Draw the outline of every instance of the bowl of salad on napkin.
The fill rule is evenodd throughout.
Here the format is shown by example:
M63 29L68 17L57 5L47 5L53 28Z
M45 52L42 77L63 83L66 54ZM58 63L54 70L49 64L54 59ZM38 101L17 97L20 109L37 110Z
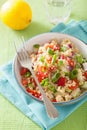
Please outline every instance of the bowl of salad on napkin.
M82 99L86 96L87 96L87 47L83 42L76 38L69 35L50 32L52 33L46 33L38 35L32 38L25 42L24 46L29 54L30 59L31 57L32 67L39 82L47 96L54 104L60 105L64 105L74 103L81 100ZM38 101L42 101L43 103L43 98L37 85L29 69L23 67L19 64L18 60L18 56L16 54L14 61L14 63L13 68L15 77L19 85L27 95L31 96L33 98ZM19 50L20 52L23 46L22 47L21 46Z

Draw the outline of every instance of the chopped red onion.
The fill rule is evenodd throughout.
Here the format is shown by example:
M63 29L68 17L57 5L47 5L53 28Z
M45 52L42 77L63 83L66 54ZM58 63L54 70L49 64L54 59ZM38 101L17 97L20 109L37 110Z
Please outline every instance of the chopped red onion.
M69 46L67 47L72 48L72 45L70 44L67 45Z

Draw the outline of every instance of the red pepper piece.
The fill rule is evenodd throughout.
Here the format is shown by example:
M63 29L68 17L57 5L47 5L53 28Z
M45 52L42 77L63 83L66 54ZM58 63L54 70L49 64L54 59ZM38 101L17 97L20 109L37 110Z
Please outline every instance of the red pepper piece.
M58 86L65 86L66 80L66 78L64 77L60 77L57 82Z

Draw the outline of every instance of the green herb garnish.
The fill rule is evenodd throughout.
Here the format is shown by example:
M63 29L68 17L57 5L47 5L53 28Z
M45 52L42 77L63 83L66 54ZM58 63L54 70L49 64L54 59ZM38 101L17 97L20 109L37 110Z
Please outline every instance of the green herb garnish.
M69 72L65 72L65 76L69 76Z
M57 50L56 49L55 53L58 57L59 54L59 51Z
M53 91L51 92L56 92L56 90L54 86L50 86L49 84L49 90Z
M60 51L64 51L63 52L67 50L67 47L66 46L62 46L60 49Z
M82 55L76 55L76 61L80 63L83 63L84 62L83 57Z
M55 55L54 53L52 60L52 64L55 64L57 57L56 53Z
M48 54L53 55L54 55L54 51L52 49L48 48L47 52L48 50Z
M31 76L31 72L27 71L29 72L26 72L25 77L30 77Z
M41 62L44 62L44 56L41 56L40 59Z
M52 77L52 82L54 82L54 83L59 79L60 75L59 71L58 73L57 71Z
M69 77L71 78L69 79L73 79L76 78L78 73L77 69L73 69L70 73Z
M48 86L49 82L49 80L50 79L46 78L42 80L41 83L42 86Z
M40 46L39 44L34 44L33 47L38 49Z
M64 65L63 64L63 60L59 60L58 62L58 66Z
M76 68L80 68L81 66L78 62L75 66Z

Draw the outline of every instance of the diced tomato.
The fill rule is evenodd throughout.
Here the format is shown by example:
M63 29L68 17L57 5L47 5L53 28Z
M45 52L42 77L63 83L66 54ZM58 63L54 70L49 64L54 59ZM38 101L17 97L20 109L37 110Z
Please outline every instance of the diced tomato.
M29 88L26 88L26 91L32 94L34 93L34 90Z
M41 94L34 90L33 91L32 95L38 98L42 95Z
M40 83L43 79L48 77L48 73L46 72L44 73L40 71L38 71L38 73L36 75L38 79L38 80Z
M54 45L52 44L46 44L45 47L46 49L50 48L53 49L54 47Z
M26 91L30 93L32 92L30 88L26 88Z
M52 62L52 57L50 57L46 59L49 64Z
M31 84L32 83L34 83L35 88L37 85L35 80L32 76L30 79Z
M42 80L42 74L38 72L36 76L37 76L39 82L43 81Z
M52 102L57 102L57 100L55 99L53 99Z
M66 81L67 81L65 77L60 77L57 82L58 86L65 86Z
M26 79L22 79L22 85L25 86L28 84L28 80Z
M86 72L85 70L84 75L86 79L87 82L87 70Z
M73 67L74 67L74 61L72 59L70 62L69 60L69 65Z
M32 90L32 95L35 96L37 95L37 91L36 90Z
M62 54L60 57L60 59L65 59L65 56Z
M67 58L67 60L69 64L69 66L74 67L75 66L75 62L70 58Z
M54 51L59 50L60 50L60 46L58 45L50 44L46 44L48 45L45 45L46 50L49 48L53 49Z
M77 88L78 88L79 84L78 80L76 79L75 79L70 82L73 83L74 81L75 85L72 85L68 87L72 90L73 90Z
M52 66L48 68L48 72L51 72L56 71L57 67L56 66Z
M34 96L38 98L40 98L41 94L39 93L35 90L33 90L29 88L27 88L26 91Z
M40 83L45 77L46 79L48 77L48 73L46 69L47 69L46 66L39 66L38 69L38 71L36 75Z
M46 66L38 66L38 71L41 72L45 72L47 68Z
M55 45L57 46L54 46L54 51L59 50L60 50L60 46L59 45Z
M22 67L21 66L20 73L22 75L26 74L26 72L30 71L26 68Z

